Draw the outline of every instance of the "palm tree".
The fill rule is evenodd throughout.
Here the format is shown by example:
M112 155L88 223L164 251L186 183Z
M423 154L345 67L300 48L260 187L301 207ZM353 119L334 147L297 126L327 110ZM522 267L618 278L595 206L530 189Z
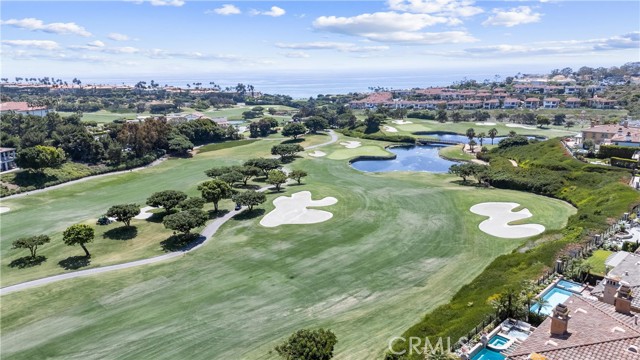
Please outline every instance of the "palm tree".
M468 128L466 132L466 136L471 140L476 136L475 131L473 128Z
M491 142L493 146L494 140L494 139L497 135L498 134L498 130L495 128L493 128L488 131L488 134L491 139Z
M590 274L590 270L591 272L593 270L593 266L589 263L583 263L581 267L581 271L584 275L584 277L582 280L583 283L586 282L586 281Z
M479 140L480 145L482 148L483 144L483 140L486 136L487 135L483 132L482 132L477 135L477 136Z
M549 301L543 298L544 297L540 297L536 299L535 302L538 306L537 314L540 315L542 309L545 307L550 305Z

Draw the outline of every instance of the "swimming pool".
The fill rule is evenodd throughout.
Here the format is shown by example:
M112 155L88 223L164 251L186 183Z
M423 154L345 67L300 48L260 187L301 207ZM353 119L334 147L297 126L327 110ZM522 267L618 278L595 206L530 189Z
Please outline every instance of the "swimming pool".
M488 345L490 345L496 347L502 347L506 345L506 344L510 342L510 340L505 337L498 335L496 335L489 340Z
M482 349L479 353L474 356L473 356L472 360L503 360L507 357L498 352L485 348L486 349Z
M547 301L547 305L543 306L539 312L539 304L534 304L530 309L531 312L538 313L545 315L550 315L557 304L564 303L573 293L558 287L552 287L547 293L543 294L542 298Z
M579 293L583 291L584 287L584 285L574 282L565 280L561 280L555 285L558 287L572 292Z

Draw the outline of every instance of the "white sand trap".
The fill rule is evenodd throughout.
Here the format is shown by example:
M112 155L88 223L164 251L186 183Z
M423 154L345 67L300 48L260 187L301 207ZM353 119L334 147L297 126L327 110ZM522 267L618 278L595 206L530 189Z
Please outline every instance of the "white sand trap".
M0 206L0 213L4 213L10 211L10 209L11 208L7 207L2 206L1 208Z
M314 153L309 153L309 156L316 157L322 157L328 155L324 152L320 151L315 150L317 151L312 152Z
M469 210L476 214L489 217L489 219L485 220L479 224L480 230L490 235L498 237L511 239L528 237L537 235L545 231L544 225L535 224L507 225L511 222L528 218L533 216L527 208L523 209L517 212L511 211L521 205L517 203L505 202L487 202L474 205Z
M312 207L327 206L336 204L338 200L333 197L326 197L320 200L312 200L310 191L302 191L291 195L290 197L284 196L280 196L273 201L275 209L262 218L260 225L267 227L274 227L286 224L312 224L327 221L333 217L332 213L327 211L312 209L307 209L307 207Z
M480 123L475 123L475 125L480 126L494 126L497 124L493 122L478 122Z
M534 130L537 128L533 127L532 127L520 124L506 124L505 126L513 128L521 128L525 129Z
M359 141L350 141L346 142L341 142L340 145L342 145L349 149L352 149L357 148L361 146L361 142Z
M151 210L157 209L156 208L149 206L147 206L142 208L140 213L133 218L136 219L147 219L153 216L153 213L149 212Z
M398 132L399 131L395 128L390 126L385 125L383 128L383 131L394 133Z
M393 120L392 123L399 125L413 124L412 123L414 122L402 120Z

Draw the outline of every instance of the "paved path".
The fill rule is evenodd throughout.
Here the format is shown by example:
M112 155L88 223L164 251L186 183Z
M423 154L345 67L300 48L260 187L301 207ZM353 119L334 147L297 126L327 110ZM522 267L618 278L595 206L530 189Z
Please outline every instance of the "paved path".
M48 284L59 281L69 279L93 275L117 270L130 268L159 262L180 257L189 252L195 251L206 244L210 240L220 227L234 216L246 209L246 206L239 210L233 210L221 217L216 219L205 227L200 235L205 239L201 243L187 250L174 252L150 258L119 264L72 272L39 279L5 287L0 289L0 296L30 288ZM338 140L338 137L333 131L329 130L331 136L331 140L322 144L307 147L306 150L328 145L334 143ZM261 192L268 190L271 186L267 186L257 190Z

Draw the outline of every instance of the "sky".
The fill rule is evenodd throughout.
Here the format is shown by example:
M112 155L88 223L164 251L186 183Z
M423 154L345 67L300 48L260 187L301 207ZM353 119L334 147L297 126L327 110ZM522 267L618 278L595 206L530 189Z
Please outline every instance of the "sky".
M640 60L640 1L557 1L390 0L384 1L213 1L179 0L79 1L1 1L0 5L1 32L0 71L3 77L69 77L114 79L154 77L239 76L243 74L268 74L275 77L308 73L332 75L351 73L429 72L435 74L507 73L547 71L555 68L589 66L612 66Z

